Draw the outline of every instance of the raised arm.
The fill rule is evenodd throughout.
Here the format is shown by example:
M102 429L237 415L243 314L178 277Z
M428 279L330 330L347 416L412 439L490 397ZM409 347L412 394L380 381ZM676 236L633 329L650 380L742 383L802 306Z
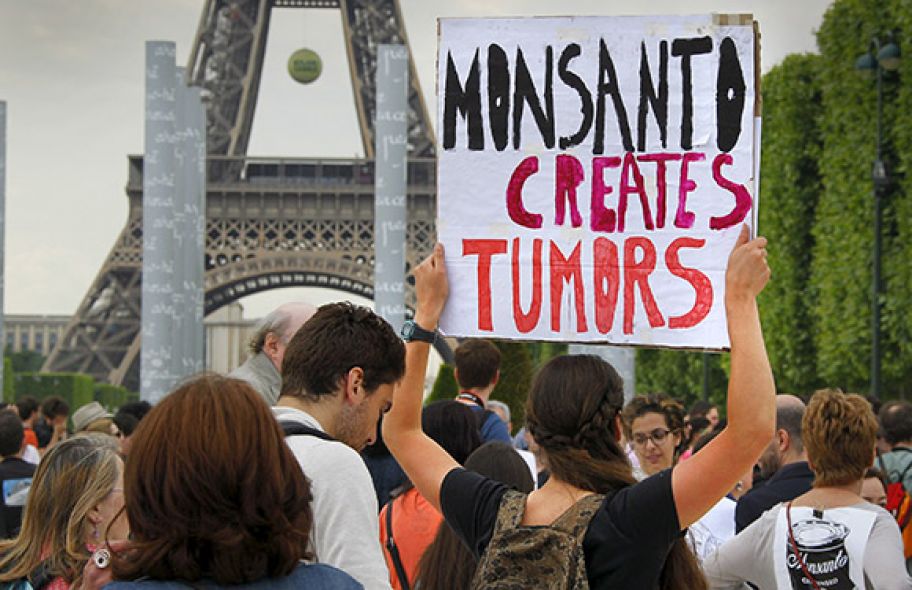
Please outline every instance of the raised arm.
M768 281L770 273L766 260L766 240L762 237L749 241L745 225L729 258L726 276L725 304L731 347L731 370L728 388L727 427L710 443L699 452L674 468L672 478L673 493L681 527L686 528L700 518L732 488L742 475L752 467L775 432L775 386L762 335L756 298Z
M394 393L392 406L383 421L383 434L384 442L417 489L434 507L440 510L439 492L444 476L459 464L421 429L421 417L423 390L430 344L423 342L413 341L406 344L406 372ZM444 263L443 245L437 244L433 253L414 270L417 305L414 320L419 326L427 330L436 330L448 293L448 285Z

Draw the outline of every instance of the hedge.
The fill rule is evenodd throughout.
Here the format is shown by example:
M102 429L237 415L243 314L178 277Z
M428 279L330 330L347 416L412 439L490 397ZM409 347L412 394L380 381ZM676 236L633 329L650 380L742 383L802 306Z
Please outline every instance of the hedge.
M103 383L94 383L93 399L112 412L116 411L121 406L130 401L138 401L139 397L138 393L130 391L124 387Z
M3 368L3 400L7 403L15 403L15 376L11 359L7 357L4 357Z
M808 393L823 385L816 368L815 317L812 311L819 296L810 275L814 242L815 213L823 190L818 165L822 150L821 131L821 57L816 55L791 55L763 78L763 139L759 231L769 239L768 260L774 274L759 300L766 344L779 391Z
M80 407L94 400L94 381L91 376L75 373L22 373L15 375L15 397L18 398L25 395L31 395L39 399L43 399L50 396L58 396L64 399L70 407L71 413Z

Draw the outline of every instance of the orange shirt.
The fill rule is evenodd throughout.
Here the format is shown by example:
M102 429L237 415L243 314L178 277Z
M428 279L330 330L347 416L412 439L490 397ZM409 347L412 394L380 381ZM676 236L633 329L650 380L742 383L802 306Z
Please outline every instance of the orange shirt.
M411 587L414 587L418 564L424 552L434 539L443 517L416 489L412 488L394 500L392 518L393 537ZM390 575L391 584L394 590L402 590L392 559L386 545L387 538L386 513L388 506L384 506L380 513L380 539Z
M36 449L38 446L38 442L36 434L32 428L24 428L24 438L25 444L34 446Z

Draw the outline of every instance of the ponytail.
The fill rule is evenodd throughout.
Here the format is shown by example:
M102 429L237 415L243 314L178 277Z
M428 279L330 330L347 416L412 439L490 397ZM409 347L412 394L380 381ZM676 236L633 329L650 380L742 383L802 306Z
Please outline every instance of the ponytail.
M636 483L627 455L618 442L617 417L623 404L623 382L614 369L602 359L592 356L567 356L554 358L536 377L526 407L527 428L544 452L547 465L556 478L578 488L598 493L613 493ZM660 575L659 590L709 590L701 568L689 546L682 536L672 545Z

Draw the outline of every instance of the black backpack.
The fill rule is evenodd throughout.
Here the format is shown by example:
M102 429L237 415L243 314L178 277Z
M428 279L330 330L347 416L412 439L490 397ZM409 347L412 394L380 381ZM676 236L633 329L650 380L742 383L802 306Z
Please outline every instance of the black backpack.
M321 430L293 421L286 421L279 421L278 422L286 437L293 436L312 436L329 441L337 441L333 437Z

